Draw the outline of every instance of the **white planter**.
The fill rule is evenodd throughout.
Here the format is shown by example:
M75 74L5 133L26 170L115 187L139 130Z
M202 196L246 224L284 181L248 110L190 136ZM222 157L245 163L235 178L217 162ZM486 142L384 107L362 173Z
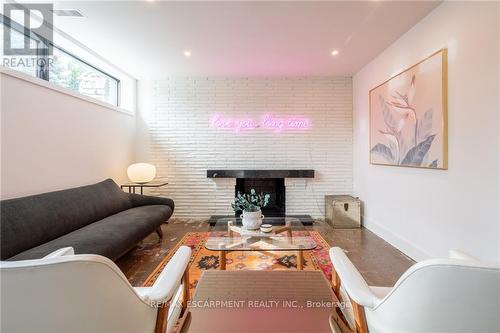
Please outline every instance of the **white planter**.
M253 212L248 212L244 211L240 216L242 220L243 227L249 230L254 230L259 229L262 224L262 221L264 217L260 210L259 211Z

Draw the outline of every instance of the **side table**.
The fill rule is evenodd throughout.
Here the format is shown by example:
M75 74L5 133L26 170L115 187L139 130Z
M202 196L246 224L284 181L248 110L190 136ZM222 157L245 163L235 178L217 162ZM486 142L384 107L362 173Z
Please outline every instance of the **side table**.
M135 183L125 184L120 185L120 187L123 191L124 188L128 188L128 193L136 193L136 188L140 188L140 193L142 196L143 192L143 188L155 188L162 187L168 185L167 181L162 183L153 183L139 184Z

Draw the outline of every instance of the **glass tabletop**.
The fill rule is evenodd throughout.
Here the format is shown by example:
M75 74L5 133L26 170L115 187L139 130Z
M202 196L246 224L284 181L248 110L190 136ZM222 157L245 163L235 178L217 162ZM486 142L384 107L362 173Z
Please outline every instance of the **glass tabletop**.
M292 217L265 217L263 220L263 224L270 224L274 226L272 227L290 225L293 231L299 231L306 230L300 219ZM211 231L228 231L228 222L232 222L234 226L242 227L241 218L231 217L226 217L217 219L215 225L211 227Z
M310 250L315 248L316 244L308 232L299 219L290 217L265 217L262 224L271 224L273 228L272 232L265 233L259 230L247 230L242 226L241 219L234 217L225 217L217 220L215 225L211 229L205 245L206 249L217 251L255 251L264 250L275 251L298 250Z
M299 236L291 237L279 234L278 235L260 236L247 236L225 237L208 236L205 246L208 250L219 251L259 251L263 250L274 251L299 250L311 250L315 248L316 244L312 238L308 236Z

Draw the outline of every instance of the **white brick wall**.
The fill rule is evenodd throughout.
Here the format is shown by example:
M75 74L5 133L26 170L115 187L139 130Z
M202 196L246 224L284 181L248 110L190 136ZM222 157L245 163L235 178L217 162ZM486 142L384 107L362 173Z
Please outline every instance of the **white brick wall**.
M317 172L315 180L295 179L286 179L286 205L288 214L309 214L316 217L324 216L324 194L352 193L352 78L313 77L295 78L210 78L171 78L150 83L148 104L150 111L145 128L149 137L147 150L151 160L157 167L159 177L167 178L169 186L154 190L150 193L171 197L176 203L175 217L207 217L214 214L231 214L230 203L234 194L235 179L206 179L206 169L313 169ZM293 131L276 133L260 128L241 133L210 128L210 119L216 113L235 117L239 116L252 117L258 120L263 113L270 113L276 116L295 115L308 116L312 122L312 127L307 131Z

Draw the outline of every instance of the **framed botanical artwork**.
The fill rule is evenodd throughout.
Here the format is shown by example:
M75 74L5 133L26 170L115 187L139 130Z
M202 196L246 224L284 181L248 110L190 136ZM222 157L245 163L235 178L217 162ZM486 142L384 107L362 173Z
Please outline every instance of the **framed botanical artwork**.
M413 167L439 169L447 169L447 49L442 49L372 89L369 94L370 120L370 163L375 164L406 167Z

